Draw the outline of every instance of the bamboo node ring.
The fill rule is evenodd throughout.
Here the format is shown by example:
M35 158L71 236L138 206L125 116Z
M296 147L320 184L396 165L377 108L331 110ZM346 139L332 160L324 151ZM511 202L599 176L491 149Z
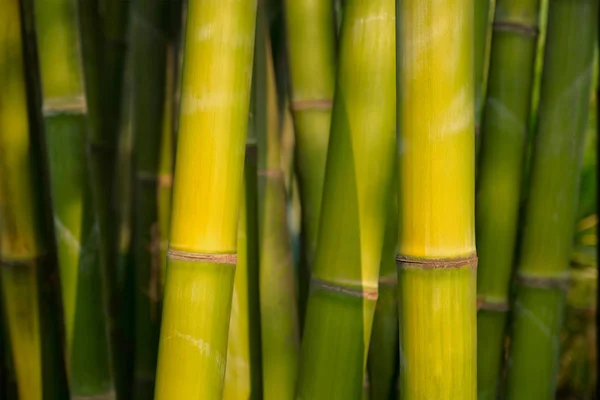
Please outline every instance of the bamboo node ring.
M481 297L477 297L477 309L480 310L492 311L501 312L508 312L510 308L508 302L504 301L496 302L498 301L492 301L486 300Z
M552 288L564 290L568 289L570 280L568 275L556 276L549 277L539 276L530 276L520 273L517 276L517 283L521 284L521 285L535 288L548 289L552 289Z
M228 264L234 265L237 264L237 254L233 253L225 253L217 254L189 252L187 251L177 250L170 248L167 252L168 258L178 260L203 263Z
M307 110L328 110L332 108L333 104L333 99L308 99L306 100L294 100L290 102L290 108L292 111Z
M403 269L427 269L425 270L434 269L455 269L464 267L477 268L477 264L478 260L477 255L474 253L470 255L462 257L450 258L429 258L406 256L398 254L396 257L397 266Z
M536 37L539 33L539 29L534 26L529 26L521 23L505 21L495 21L493 25L494 30L501 31L522 33L529 36Z

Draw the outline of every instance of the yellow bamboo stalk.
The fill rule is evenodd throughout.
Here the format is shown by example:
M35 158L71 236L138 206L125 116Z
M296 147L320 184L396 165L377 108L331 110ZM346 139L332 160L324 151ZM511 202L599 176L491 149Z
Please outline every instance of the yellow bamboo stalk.
M430 0L397 0L398 24L398 84L399 228L398 259L400 335L401 399L454 399L467 400L476 398L476 263L474 229L474 171L473 0L449 0L442 2Z
M225 372L228 332L236 258L237 229L241 197L245 142L247 133L256 13L256 0L190 0L188 4L178 144L173 192L170 240L158 363L155 399L216 399L222 396Z

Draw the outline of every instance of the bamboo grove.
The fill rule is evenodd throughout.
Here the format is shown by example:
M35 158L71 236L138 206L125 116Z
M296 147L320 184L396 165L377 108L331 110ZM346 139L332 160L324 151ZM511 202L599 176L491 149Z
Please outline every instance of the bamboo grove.
M287 400L354 399L387 400L596 399L597 224L598 0L0 0L0 400L244 399Z

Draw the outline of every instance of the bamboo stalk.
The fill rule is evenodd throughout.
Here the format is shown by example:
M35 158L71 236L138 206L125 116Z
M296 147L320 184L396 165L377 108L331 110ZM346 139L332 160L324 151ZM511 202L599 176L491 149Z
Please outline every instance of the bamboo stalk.
M56 286L52 280L53 266L49 257L49 249L45 240L46 229L43 202L46 198L43 175L40 166L41 157L40 139L37 135L37 113L32 109L28 111L28 105L33 107L39 103L33 86L36 69L35 59L27 59L33 52L34 39L30 4L23 4L23 12L19 8L19 0L1 2L0 8L0 88L0 163L0 266L4 313L8 327L8 334L12 350L19 398L24 400L45 398L50 399L61 399L67 396L64 379L64 367L60 353L61 348L58 338L59 328L52 326L50 318L57 318L53 296ZM22 13L28 26L23 30ZM25 33L28 37L25 44Z
M253 118L251 117L246 149L244 172L244 193L242 197L238 229L238 261L235 273L227 357L227 364L223 399L227 400L244 399L262 399L261 383L260 342L260 330L258 246L258 215L257 192L257 159L256 138L253 131Z
M504 349L504 334L508 308L510 281L518 227L521 182L523 174L525 151L528 136L537 42L537 26L540 10L540 0L497 0L493 28L490 71L486 104L482 124L482 143L478 176L476 213L479 263L478 282L478 349L480 357L478 363L478 399L497 399L501 378L501 371Z
M473 30L473 0L452 0L440 4L432 1L398 0L398 87L402 90L398 97L398 153L399 189L398 295L400 323L400 391L402 399L476 399L476 262L474 233L474 175Z
M391 399L397 388L398 322L397 275L394 257L396 251L397 237L397 209L395 192L388 202L387 215L381 259L379 282L379 295L376 305L367 365L369 380L370 398L375 399Z
M331 111L335 82L336 31L332 5L330 0L315 0L303 1L285 0L285 12L291 95L290 107L293 111L295 139L295 162L302 207L301 234L300 298L300 319L304 320L311 271L313 267L316 250L328 144L331 121Z
M160 173L161 145L163 133L163 113L165 109L167 32L168 3L157 0L138 0L132 4L133 100L133 109L132 120L135 144L134 235L133 239L136 281L135 290L135 326L134 398L141 399L150 398L154 392L154 385L160 324L161 299L162 295L160 247L161 240L160 233L158 195L161 179Z
M507 383L507 399L552 399L555 394L559 344L565 298L564 287L566 283L575 222L580 171L592 79L594 46L598 21L598 0L587 0L568 2L550 0L549 5L547 32L539 109L538 129L533 150L531 185L526 211L522 245L517 272L512 334ZM567 50L570 57L564 57Z
M487 71L487 61L489 56L488 47L489 49L490 17L490 6L498 0L474 0L475 4L475 10L474 19L475 23L474 32L474 43L475 93L475 108L476 128L478 128L484 105L485 95L485 87ZM475 134L479 134L478 129Z
M293 262L287 220L286 190L283 172L281 168L281 159L277 96L273 61L267 27L263 9L259 9L255 50L255 124L258 143L258 180L259 270L262 379L264 399L293 399L296 383L300 342Z
M49 160L51 188L63 300L70 388L72 397L94 396L115 397L110 365L109 348L100 282L100 269L98 257L98 240L91 202L85 142L86 138L87 113L79 39L77 4L74 0L61 0L61 4L35 1L35 21L38 40L41 80L43 97L42 107Z
M167 269L159 352L155 399L220 398L223 391L229 322L233 284L239 208L242 185L244 147L247 131L254 37L256 2L249 0L195 0L188 3L179 136L178 140Z
M342 22L338 72L332 118L331 138L327 160L318 244L305 323L297 399L360 399L376 300L387 210L393 174L395 139L394 131L395 117L395 24L393 0L347 0L344 6L344 17Z

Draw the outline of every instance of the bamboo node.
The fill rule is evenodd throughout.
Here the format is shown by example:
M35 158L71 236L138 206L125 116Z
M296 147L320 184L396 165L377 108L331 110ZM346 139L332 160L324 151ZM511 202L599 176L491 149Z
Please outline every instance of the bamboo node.
M81 96L72 96L68 97L58 97L45 99L42 106L42 112L44 116L50 116L62 114L74 115L79 115L87 113L87 105L85 97Z
M328 110L332 108L333 104L333 99L308 99L306 100L294 100L290 102L290 107L291 111L308 110Z
M47 256L45 252L30 258L16 259L12 259L0 258L0 267L7 268L28 267L40 261Z
M200 253L184 251L181 250L169 249L167 253L168 258L173 259L193 262L206 263L226 264L230 264L234 265L237 264L237 254L233 253L218 254Z
M477 255L474 253L470 255L462 257L450 258L429 258L406 256L398 254L396 257L397 266L403 269L456 269L464 267L477 268L477 264L478 260Z
M171 187L173 182L173 178L171 174L166 173L162 174L157 174L152 172L144 171L137 171L136 176L137 180L141 183L157 184L158 186L165 187Z
M397 274L393 274L395 275L381 276L379 278L379 285L382 286L396 286L398 283L398 279Z
M348 295L354 297L363 298L367 300L377 300L378 296L378 289L352 288L338 284L322 280L312 275L311 280L310 290L321 290L335 293L339 294Z
M114 399L116 395L114 390L109 391L109 392L102 394L87 396L74 396L73 395L72 400L105 400Z
M518 272L517 279L517 283L521 284L521 285L535 288L546 289L556 289L567 290L569 286L570 282L569 276L567 275L549 277L539 276L529 276Z
M266 169L258 170L257 173L260 176L269 177L279 179L283 179L284 175L282 169L278 169L274 168L276 169Z
M529 26L521 23L505 21L495 21L493 24L493 29L497 31L513 32L520 33L533 37L537 37L539 33L539 29L535 26Z
M498 301L491 301L487 300L482 297L477 297L477 309L480 310L492 311L503 312L508 312L510 308L508 302L504 301L496 302Z

